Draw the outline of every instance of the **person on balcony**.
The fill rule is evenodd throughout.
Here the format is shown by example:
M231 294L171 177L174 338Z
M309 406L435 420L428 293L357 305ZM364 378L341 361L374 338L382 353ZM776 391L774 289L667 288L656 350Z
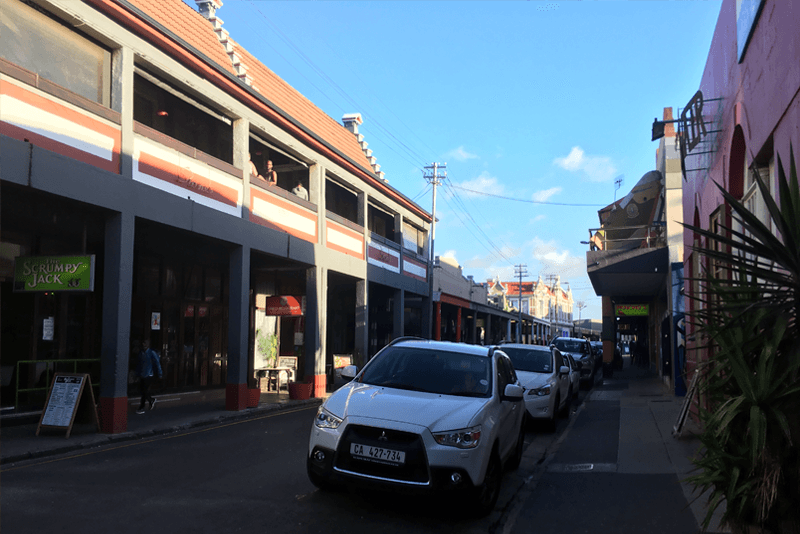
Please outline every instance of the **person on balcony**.
M292 189L292 193L306 201L308 200L308 192L303 185L301 180L298 179L296 182L296 186Z

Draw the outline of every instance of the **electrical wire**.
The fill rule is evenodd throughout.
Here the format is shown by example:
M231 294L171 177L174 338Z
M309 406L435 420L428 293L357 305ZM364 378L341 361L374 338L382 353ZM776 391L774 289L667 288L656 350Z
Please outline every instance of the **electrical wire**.
M478 191L450 184L451 187L469 192L474 194L493 197L511 201L535 204L560 206L571 207L606 207L602 204L588 204L566 203L560 203L545 201L528 200L494 194Z

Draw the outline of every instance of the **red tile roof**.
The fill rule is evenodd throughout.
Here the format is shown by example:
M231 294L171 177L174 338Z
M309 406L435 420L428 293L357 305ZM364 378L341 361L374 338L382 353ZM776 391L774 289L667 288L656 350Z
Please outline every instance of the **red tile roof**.
M203 16L181 0L128 0L130 4L137 8L157 22L174 33L178 37L229 72L235 74L229 57L213 30L210 24Z
M324 112L263 64L234 40L232 35L230 41L252 81L252 87L259 93L303 126L367 171L372 172L372 168L354 134ZM232 74L236 74L229 56L220 42L210 22L182 0L126 0L200 52Z

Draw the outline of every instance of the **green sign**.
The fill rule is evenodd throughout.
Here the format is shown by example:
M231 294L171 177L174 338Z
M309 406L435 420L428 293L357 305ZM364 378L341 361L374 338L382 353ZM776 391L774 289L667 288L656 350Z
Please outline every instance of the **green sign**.
M61 291L94 291L95 255L88 255L86 256L53 256L21 257L15 258L14 281L14 292Z
M649 313L649 304L616 304L616 312L617 316L647 316Z

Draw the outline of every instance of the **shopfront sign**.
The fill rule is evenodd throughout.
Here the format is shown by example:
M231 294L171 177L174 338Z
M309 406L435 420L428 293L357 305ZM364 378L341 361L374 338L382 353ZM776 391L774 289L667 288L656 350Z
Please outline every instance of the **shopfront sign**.
M273 296L265 298L265 314L271 316L303 316L305 313L305 296Z
M95 255L87 255L85 256L53 256L19 257L15 259L14 280L14 291L19 292L64 291L94 291L95 263Z
M648 316L649 312L649 304L617 304L615 307L617 316Z

